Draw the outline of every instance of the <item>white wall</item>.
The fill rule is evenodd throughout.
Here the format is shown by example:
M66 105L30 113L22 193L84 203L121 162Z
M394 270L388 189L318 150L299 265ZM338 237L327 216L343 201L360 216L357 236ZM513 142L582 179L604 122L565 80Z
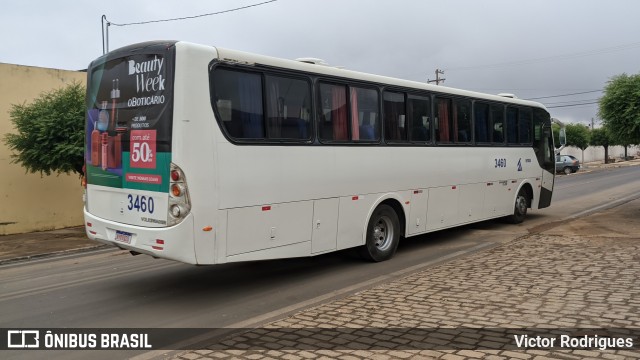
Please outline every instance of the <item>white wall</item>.
M590 146L584 150L584 159L583 156L583 152L578 148L572 147L568 147L562 150L560 154L567 155L573 155L582 162L580 163L597 161L604 162L604 147L601 146L597 147ZM621 156L624 156L624 147L620 146L609 146L609 157L614 158L619 162ZM628 156L640 156L640 148L637 146L629 146L627 149Z

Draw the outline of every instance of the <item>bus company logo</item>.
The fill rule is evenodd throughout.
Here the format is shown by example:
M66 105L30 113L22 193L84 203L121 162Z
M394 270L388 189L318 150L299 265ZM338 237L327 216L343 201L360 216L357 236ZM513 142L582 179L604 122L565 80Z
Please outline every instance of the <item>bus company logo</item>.
M521 157L518 161L517 166L517 171L521 171L523 170L522 165L521 159L522 161Z
M8 330L7 337L7 348L17 349L32 348L39 348L39 342L40 332L37 330Z

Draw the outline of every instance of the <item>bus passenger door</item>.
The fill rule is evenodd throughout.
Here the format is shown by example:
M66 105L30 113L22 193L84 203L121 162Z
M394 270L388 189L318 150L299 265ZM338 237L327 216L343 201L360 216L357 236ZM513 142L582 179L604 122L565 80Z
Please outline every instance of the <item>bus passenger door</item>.
M314 254L336 250L337 246L337 231L339 198L334 198L330 199L314 200L312 223L312 254Z

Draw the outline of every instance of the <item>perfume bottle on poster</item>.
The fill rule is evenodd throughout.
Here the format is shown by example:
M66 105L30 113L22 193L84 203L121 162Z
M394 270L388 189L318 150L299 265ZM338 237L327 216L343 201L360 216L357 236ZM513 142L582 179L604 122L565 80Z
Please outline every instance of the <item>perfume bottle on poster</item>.
M112 82L113 86L111 92L112 105L111 112L111 120L109 126L109 130L111 131L115 130L118 126L118 114L117 101L120 97L119 83L119 79L114 79Z
M101 142L100 133L97 127L97 122L94 122L94 126L93 130L91 134L91 165L96 166L100 166L101 160Z
M109 150L108 145L108 134L104 131L101 135L102 152L101 155L101 166L103 170L107 170L108 164L108 154Z
M98 130L102 132L107 130L109 125L109 113L107 109L107 101L102 101L101 105L101 109L99 113L97 126Z

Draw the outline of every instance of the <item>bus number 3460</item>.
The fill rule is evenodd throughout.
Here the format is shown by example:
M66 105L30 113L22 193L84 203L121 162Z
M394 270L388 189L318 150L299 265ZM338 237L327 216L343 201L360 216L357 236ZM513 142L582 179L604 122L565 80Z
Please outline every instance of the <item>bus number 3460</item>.
M129 211L134 209L139 212L147 212L151 215L154 211L154 201L152 197L141 196L137 195L134 196L128 193L128 203L129 201L128 207Z

